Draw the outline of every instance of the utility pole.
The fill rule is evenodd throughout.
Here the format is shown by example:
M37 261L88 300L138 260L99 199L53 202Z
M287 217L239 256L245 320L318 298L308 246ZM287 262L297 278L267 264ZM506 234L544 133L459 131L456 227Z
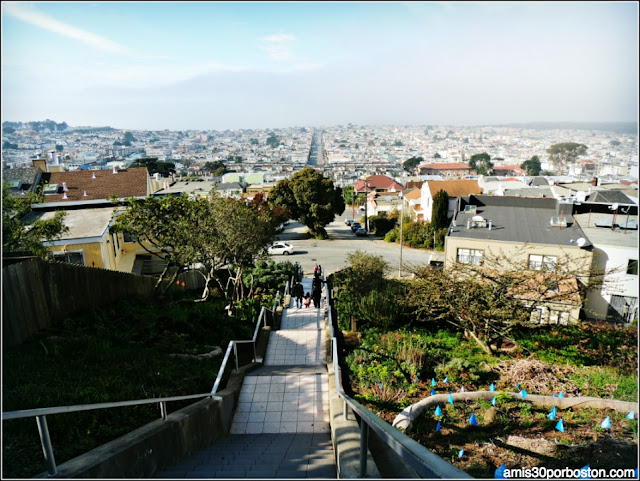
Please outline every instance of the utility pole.
M403 238L403 229L404 207L404 199L402 194L401 192L399 196L400 198L402 203L401 214L400 235L400 254L399 273L399 277L402 277L402 260Z
M367 180L364 181L365 187L365 229L367 233L369 232L368 219L368 184Z

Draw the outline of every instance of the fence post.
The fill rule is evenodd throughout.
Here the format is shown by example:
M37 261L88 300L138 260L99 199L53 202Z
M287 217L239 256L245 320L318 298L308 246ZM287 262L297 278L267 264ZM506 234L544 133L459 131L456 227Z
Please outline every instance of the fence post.
M37 424L41 440L41 442L49 476L53 476L57 475L57 470L47 424L46 416L42 415L43 416L36 416Z
M236 368L236 372L239 372L238 356L237 349L237 345L234 341L233 345L234 347L234 352Z
M160 407L162 419L166 421L167 419L167 408L165 400L160 402Z
M362 417L360 420L361 433L360 448L360 477L363 478L366 476L367 466L367 460L368 438L368 425Z

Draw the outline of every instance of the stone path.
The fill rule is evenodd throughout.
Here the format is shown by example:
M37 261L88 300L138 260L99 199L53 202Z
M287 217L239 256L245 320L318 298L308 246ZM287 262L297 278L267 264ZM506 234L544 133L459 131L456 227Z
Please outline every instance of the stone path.
M284 310L280 330L271 332L263 366L247 374L244 379L229 435L155 476L167 478L336 478L335 459L330 437L328 383L326 363L324 320L321 309L311 308L289 308ZM305 292L311 291L311 279L302 279Z

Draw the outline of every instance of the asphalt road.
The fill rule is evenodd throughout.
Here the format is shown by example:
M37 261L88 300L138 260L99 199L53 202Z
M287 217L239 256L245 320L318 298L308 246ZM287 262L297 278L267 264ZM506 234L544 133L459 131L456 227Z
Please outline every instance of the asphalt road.
M292 262L298 262L302 267L306 275L312 275L315 263L320 264L327 274L343 268L347 265L347 254L359 250L381 256L387 261L390 267L389 275L397 276L400 262L400 248L399 244L385 242L371 235L367 237L357 237L344 222L347 217L351 219L351 210L347 211L326 227L330 239L324 240L306 239L306 226L291 220L283 232L277 238L294 246L294 254L288 256L276 255L269 257L277 261L288 260ZM432 252L428 250L411 248L404 246L402 250L403 264L403 276L411 275L408 269L412 266L426 265Z

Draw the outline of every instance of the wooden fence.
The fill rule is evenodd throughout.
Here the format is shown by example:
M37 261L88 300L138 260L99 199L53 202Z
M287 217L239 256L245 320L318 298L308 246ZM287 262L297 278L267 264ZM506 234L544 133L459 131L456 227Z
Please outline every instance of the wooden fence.
M57 321L78 310L106 305L122 298L134 296L149 296L153 294L157 278L64 263L34 259L3 267L3 345L7 347L21 343L41 330L50 327ZM179 275L180 284L177 288L185 290L201 289L205 286L202 276L195 272L186 272Z

